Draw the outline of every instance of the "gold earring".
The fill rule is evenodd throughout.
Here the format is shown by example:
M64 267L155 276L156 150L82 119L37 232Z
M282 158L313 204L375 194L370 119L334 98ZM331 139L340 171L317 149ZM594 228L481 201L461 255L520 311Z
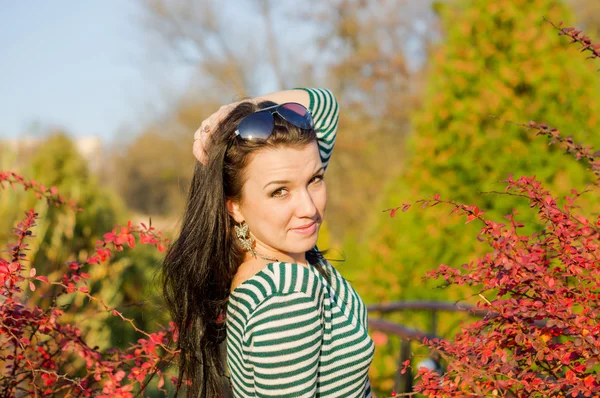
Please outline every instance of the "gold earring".
M235 233L245 251L250 251L254 256L252 244L255 242L253 238L249 233L249 229L247 224L244 220L241 224L234 226Z
M264 255L256 251L253 246L254 238L250 235L249 230L248 224L244 221L238 225L234 225L234 229L237 237L245 251L249 251L253 257L257 258L258 257L270 261L280 261L275 258Z

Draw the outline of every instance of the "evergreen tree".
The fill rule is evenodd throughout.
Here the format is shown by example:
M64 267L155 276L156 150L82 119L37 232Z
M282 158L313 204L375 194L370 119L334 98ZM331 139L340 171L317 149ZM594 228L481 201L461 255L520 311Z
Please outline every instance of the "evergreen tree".
M584 164L573 161L545 139L521 127L504 121L523 123L534 120L574 133L574 140L598 147L600 139L593 131L597 125L600 105L597 65L582 61L583 56L543 18L572 27L573 19L567 6L559 0L480 0L460 2L438 8L445 30L445 40L433 54L423 106L413 117L413 131L408 144L409 157L403 164L400 177L388 184L386 201L372 211L400 206L439 193L443 199L477 205L493 219L500 220L513 209L523 208L529 204L517 197L480 193L503 189L502 181L509 176L534 175L556 194L569 196L572 186L582 191L591 180ZM435 268L441 263L457 265L467 262L485 249L475 239L481 225L476 223L466 225L446 207L427 208L412 207L406 214L399 211L393 220L384 212L369 230L359 256L349 256L349 261L360 261L348 267L356 270L353 279L366 301L433 299L457 300L473 293L435 289L439 282L423 281L427 270ZM394 319L412 327L429 328L427 317L408 314ZM455 325L449 317L438 319L441 334ZM534 220L521 218L528 226ZM535 225L522 233L535 231Z
M447 30L447 38L433 58L424 106L415 115L413 121L414 129L409 143L410 155L399 178L390 184L383 208L393 207L439 193L443 198L476 205L499 218L524 205L518 198L480 193L502 188L502 182L510 175L535 175L555 192L568 195L571 187L584 188L590 177L584 170L585 165L564 156L563 151L523 128L503 121L525 123L530 120L545 122L562 130L574 132L576 141L598 146L600 139L594 132L600 113L600 98L598 79L594 64L570 61L575 57L583 57L542 18L555 22L565 21L568 26L572 21L570 10L559 0L482 0L477 2L467 1L456 7L443 7L440 11ZM383 213L369 233L371 247L369 251L373 269L383 265L391 272L404 274L411 282L420 283L410 275L424 276L424 270L445 262L466 261L475 248L469 243L480 226L468 230L446 209L415 209L391 219ZM420 289L412 289L428 296L433 293ZM385 277L380 268L375 274Z
M22 170L18 170L26 179L33 179L47 187L56 187L60 195L74 201L83 211L77 212L67 206L55 207L37 199L32 192L24 192L17 188L15 192L4 192L0 198L0 245L4 246L12 241L11 231L17 221L23 218L24 211L33 207L39 216L34 232L35 238L29 241L28 256L31 265L52 280L59 280L68 267L67 261L83 261L94 252L97 240L117 225L126 225L129 212L118 196L111 190L101 186L70 138L62 133L55 133L41 143ZM124 315L136 320L136 324L146 330L153 329L158 321L165 323L164 313L156 307L162 303L154 288L153 276L160 263L160 257L153 248L142 246L115 254L109 265L86 266L85 272L90 274L90 289L108 305L120 308ZM68 295L61 298L60 305L78 309L65 314L66 319L80 326L90 341L102 348L113 346L123 347L139 337L129 325L101 308L97 303L91 303L82 295Z

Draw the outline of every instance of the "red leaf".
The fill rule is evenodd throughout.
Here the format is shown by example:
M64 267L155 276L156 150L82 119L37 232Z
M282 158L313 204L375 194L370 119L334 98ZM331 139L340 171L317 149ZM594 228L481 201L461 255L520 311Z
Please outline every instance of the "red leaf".
M115 375L115 379L118 381L121 381L125 376L126 375L124 371L123 370L119 370Z

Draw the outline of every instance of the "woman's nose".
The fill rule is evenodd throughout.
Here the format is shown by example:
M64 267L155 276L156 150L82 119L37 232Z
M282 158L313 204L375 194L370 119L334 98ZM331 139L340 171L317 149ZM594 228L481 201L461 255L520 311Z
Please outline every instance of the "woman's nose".
M297 206L297 217L308 217L312 218L318 211L316 206L311 195L309 191L304 191L299 197L299 202Z

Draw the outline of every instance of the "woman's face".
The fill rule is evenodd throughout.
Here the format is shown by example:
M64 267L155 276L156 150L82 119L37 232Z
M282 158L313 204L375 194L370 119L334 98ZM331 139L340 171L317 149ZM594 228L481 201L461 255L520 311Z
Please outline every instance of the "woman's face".
M280 254L286 255L296 262L305 262L305 252L315 246L326 206L326 187L323 177L324 169L319 155L317 143L313 142L301 148L284 147L261 150L253 154L245 171L246 179L243 187L241 204L232 204L234 218L238 222L245 220L256 240L256 250L262 254L275 257L282 261Z

